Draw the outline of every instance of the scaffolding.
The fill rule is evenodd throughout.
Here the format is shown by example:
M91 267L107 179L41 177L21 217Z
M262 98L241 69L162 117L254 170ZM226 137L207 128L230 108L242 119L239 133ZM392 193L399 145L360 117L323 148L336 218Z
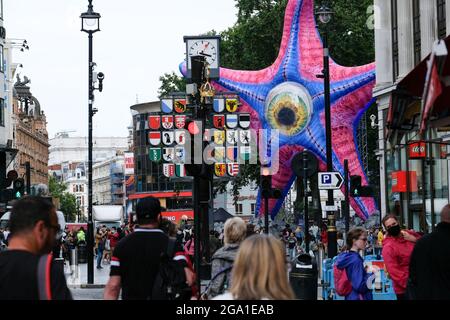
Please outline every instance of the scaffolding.
M367 122L367 112L365 112L362 116L358 125L357 132L357 139L358 149L360 156L363 168L365 173L369 173L369 158L368 145Z

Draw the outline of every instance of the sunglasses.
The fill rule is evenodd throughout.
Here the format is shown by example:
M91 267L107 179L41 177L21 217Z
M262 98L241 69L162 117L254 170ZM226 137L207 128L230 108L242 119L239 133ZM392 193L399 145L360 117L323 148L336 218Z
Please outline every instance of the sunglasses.
M59 233L61 230L60 225L48 225L47 227L55 231L55 233Z
M369 239L365 238L361 238L357 240L367 241Z

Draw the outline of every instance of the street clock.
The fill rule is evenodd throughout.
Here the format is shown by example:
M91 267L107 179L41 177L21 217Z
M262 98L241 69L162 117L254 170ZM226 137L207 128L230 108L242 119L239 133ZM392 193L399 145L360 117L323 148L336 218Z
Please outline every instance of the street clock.
M184 41L186 44L187 77L187 78L191 80L192 74L191 56L203 56L209 65L210 71L210 79L219 79L220 55L220 36L185 36Z

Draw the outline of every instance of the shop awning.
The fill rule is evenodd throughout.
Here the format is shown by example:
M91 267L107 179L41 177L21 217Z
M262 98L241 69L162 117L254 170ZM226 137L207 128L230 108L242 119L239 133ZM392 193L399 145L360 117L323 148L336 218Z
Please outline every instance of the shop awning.
M420 123L422 108L422 99L424 92L428 67L428 61L431 54L421 62L405 77L397 84L396 90L392 92L391 100L386 123L388 129L386 138L394 145L399 143L403 135L407 132L418 129ZM442 93L435 101L434 106L429 115L430 126L435 127L443 127L450 126L450 53L449 55L436 58L439 73L442 86ZM443 41L450 52L450 35Z

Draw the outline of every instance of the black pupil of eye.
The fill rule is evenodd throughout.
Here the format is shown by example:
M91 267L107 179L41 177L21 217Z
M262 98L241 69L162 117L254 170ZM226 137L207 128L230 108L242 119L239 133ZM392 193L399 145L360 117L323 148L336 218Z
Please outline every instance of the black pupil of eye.
M287 126L290 126L294 124L295 122L296 117L294 112L292 109L288 108L282 108L279 112L277 117L280 124Z

